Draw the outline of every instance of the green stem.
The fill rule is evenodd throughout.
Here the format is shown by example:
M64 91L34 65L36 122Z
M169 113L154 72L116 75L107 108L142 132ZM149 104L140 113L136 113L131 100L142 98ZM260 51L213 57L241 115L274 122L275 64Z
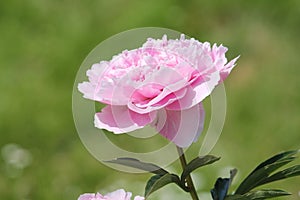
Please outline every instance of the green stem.
M198 196L195 189L192 178L191 179L191 175L188 175L186 179L186 183L188 188L189 188L189 192L193 200L199 200ZM183 149L177 146L176 146L177 148L177 152L178 150L179 157L181 164L181 165L183 169L184 170L187 165L187 162L184 154Z

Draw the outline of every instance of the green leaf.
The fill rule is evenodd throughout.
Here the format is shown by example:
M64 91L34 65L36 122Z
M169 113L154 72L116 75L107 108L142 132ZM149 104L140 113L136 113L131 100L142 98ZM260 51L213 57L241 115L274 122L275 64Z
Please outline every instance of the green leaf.
M293 155L297 153L299 151L289 151L287 152L281 153L274 156L267 160L262 163L251 172L244 180L239 186L235 193L236 194L244 194L248 192L252 189L260 185L264 184L264 181L269 178L270 174L272 173L279 168L289 163L295 159Z
M280 153L270 158L263 162L254 169L252 173L261 168L265 166L273 163L287 157L292 157L290 156L294 155L298 153L298 150L290 150L292 151L288 151Z
M225 200L251 200L249 198L242 195L230 195L226 196Z
M160 167L156 165L155 164L142 162L136 159L132 158L118 158L114 160L106 161L106 162L118 164L134 168L142 170L156 174L161 174L163 175L169 172Z
M181 181L183 181L184 182L187 176L193 171L203 166L211 164L219 160L220 158L221 157L216 157L211 155L207 155L205 156L201 156L194 159L190 162L188 163L183 172L181 176Z
M243 197L245 197L251 200L259 200L271 198L277 197L290 195L291 194L287 192L282 190L270 189L264 189L266 190L261 190L249 192L243 195Z
M163 175L162 174L158 174L151 177L147 183L145 190L145 195L144 195L146 198L152 193L156 191L166 185L171 183L175 183L182 188L180 180L178 176L174 174L170 174L168 173Z
M261 181L260 185L265 184L272 182L273 182L284 179L296 176L300 176L300 165L296 165L296 166L291 167L284 170L278 172L272 175L266 179L262 182Z
M252 176L247 177L240 185L236 192L236 194L243 194L260 185L262 185L262 182L268 178L270 174L279 168L287 164L293 160L288 159L287 160L279 161L265 166L255 171L256 172L250 175Z
M261 200L266 199L273 198L277 197L290 195L291 194L287 192L282 190L272 189L264 189L266 190L261 190L249 192L243 195L230 195L226 196L225 200Z

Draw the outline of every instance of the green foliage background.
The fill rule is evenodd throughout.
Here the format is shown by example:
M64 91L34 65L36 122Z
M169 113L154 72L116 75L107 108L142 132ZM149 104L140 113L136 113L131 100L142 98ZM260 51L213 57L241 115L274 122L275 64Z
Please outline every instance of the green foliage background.
M185 33L202 41L222 43L229 48L228 58L241 54L237 66L225 83L227 92L227 117L222 135L212 154L223 158L210 169L204 168L193 175L202 198L209 199L207 193L219 175L226 175L223 168L236 167L240 170L237 179L242 178L262 160L280 151L299 148L300 134L300 66L299 62L300 26L300 0L284 0L247 1L229 0L212 1L190 0L186 1L156 0L149 1L139 0L59 0L1 0L0 5L0 116L0 148L9 143L15 143L28 150L32 156L32 164L15 174L2 157L0 159L0 199L11 200L31 200L76 199L80 193L97 191L108 192L121 187L141 195L149 174L139 175L125 174L108 168L98 162L89 154L80 141L73 123L71 105L73 84L77 70L85 57L98 43L115 34L135 27L155 26L169 28ZM283 188L294 194L284 199L299 199L300 183L299 177L274 184L269 188ZM170 185L158 192L152 199L168 199L166 193L171 192L180 194L178 189ZM178 172L178 164L174 164L169 168ZM181 198L190 198L187 194Z

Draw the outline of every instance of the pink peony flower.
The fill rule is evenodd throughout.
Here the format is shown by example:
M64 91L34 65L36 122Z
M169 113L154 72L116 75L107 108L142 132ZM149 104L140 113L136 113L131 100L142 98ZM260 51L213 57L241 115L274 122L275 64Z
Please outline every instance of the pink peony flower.
M99 193L89 193L83 194L79 196L78 200L131 200L131 198L132 194L130 192L126 192L122 189L120 189L113 192L109 193L105 195L104 196ZM133 199L136 200L144 200L144 197L138 196L137 196Z
M90 82L84 82L78 85L79 91L83 93L85 98L101 102L108 105L100 112L95 114L95 126L101 129L106 129L117 134L129 132L142 128L148 124L154 127L160 134L180 147L188 147L194 141L196 141L202 131L204 122L204 110L201 102L211 93L213 89L227 77L233 68L238 57L227 63L227 59L225 55L227 48L222 46L213 45L212 48L208 42L202 43L194 39L186 39L183 34L180 39L172 40L168 40L166 36L157 40L149 38L140 48L128 51L126 50L114 57L109 61L103 61L93 65L91 69L86 72Z

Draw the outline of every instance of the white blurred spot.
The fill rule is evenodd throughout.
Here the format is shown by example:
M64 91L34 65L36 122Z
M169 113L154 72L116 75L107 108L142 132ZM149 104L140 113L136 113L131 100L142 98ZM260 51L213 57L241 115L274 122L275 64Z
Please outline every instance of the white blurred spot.
M23 148L16 144L10 143L12 144L6 144L6 145L2 147L1 151L3 159L6 165L6 167L5 165L7 175L12 178L20 176L22 174L22 170L26 167L30 165L32 161L32 157L31 153L27 150Z

